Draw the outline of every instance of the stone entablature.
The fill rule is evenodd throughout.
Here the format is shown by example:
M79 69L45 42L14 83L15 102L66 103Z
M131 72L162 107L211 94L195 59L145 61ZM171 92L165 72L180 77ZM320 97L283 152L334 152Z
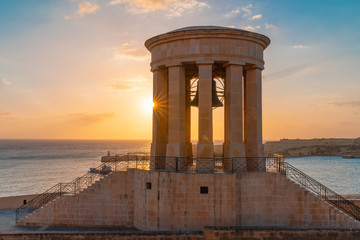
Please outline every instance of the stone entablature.
M187 27L156 36L146 41L145 45L152 54L152 59L151 66L153 70L161 66L167 66L176 65L188 62L204 63L207 62L227 62L231 64L238 64L242 65L249 64L254 64L262 69L264 64L263 57L263 52L270 43L270 39L263 35L239 29L213 26L200 26L198 27Z

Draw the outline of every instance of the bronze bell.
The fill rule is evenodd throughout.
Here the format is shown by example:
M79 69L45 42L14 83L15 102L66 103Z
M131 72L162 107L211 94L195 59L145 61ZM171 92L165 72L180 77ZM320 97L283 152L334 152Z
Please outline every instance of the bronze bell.
M223 105L223 104L218 98L216 88L216 84L215 80L212 80L212 107L222 107ZM193 106L198 107L199 105L199 97L198 99L199 93L199 84L198 82L197 89L194 99L190 102L190 106Z

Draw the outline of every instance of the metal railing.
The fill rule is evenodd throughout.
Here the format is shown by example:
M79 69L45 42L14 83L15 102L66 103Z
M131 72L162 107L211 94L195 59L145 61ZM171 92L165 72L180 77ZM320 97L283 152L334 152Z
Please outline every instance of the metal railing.
M145 169L149 169L149 156L124 155L115 161L109 161L102 164L95 168L91 168L91 170L86 174L80 177L79 177L68 183L59 183L55 185L43 193L37 196L20 207L16 209L16 218L15 220L17 223L26 216L50 202L63 195L75 195L91 185L108 174L113 171L124 171L129 168Z
M289 179L303 187L309 191L315 194L335 207L339 209L352 217L360 222L360 208L348 200L327 187L317 181L301 171L290 164L286 162L280 162L278 168L280 173L284 175Z
M132 155L128 154L121 157L114 161L104 163L96 168L91 169L91 171L83 176L75 179L68 183L59 183L30 201L16 210L16 222L18 222L27 215L57 198L63 195L74 195L78 193L106 175L113 171L125 171L129 168L160 171L196 173L226 173L249 172L278 172L284 175L289 179L317 195L324 200L356 219L360 221L360 208L349 201L291 165L285 162L283 157L261 157L211 158L175 157L144 156Z
M278 171L279 163L284 158L274 157L245 157L225 158L221 157L207 158L177 157L152 156L148 158L150 159L149 167L151 170L166 171L176 172L203 173L233 173L237 172L260 171Z

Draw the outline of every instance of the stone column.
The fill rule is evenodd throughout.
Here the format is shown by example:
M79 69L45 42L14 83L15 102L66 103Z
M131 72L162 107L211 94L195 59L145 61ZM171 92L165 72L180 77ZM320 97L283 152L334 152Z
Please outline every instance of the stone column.
M153 100L154 104L153 113L153 127L151 149L151 162L150 167L153 169L163 169L165 166L165 162L166 150L168 139L168 91L167 68L162 68L160 69L155 69L153 73Z
M264 157L264 147L262 141L262 84L261 73L262 69L256 66L246 69L246 74L244 87L245 101L244 107L245 109L244 114L245 112L245 145L247 160L247 166L248 170L264 170L264 163L263 159L259 159L259 157ZM251 157L255 157L252 160Z
M213 154L214 149L213 145L212 118L212 64L208 63L202 63L198 64L199 86L199 105L198 109L199 113L199 131L197 149L197 165L196 167L198 171L211 171L214 169Z
M225 126L224 157L224 161L223 163L225 171L238 171L246 169L245 152L245 146L243 140L243 103L242 99L243 97L242 93L243 77L243 66L238 64L228 64L226 67L225 90L225 115L224 117L225 121Z
M173 66L168 66L168 75L169 83L168 90L168 100L169 106L168 110L169 114L168 137L168 142L166 152L167 159L166 166L170 170L174 170L176 167L176 159L173 157L187 157L186 132L185 109L185 69L180 65Z

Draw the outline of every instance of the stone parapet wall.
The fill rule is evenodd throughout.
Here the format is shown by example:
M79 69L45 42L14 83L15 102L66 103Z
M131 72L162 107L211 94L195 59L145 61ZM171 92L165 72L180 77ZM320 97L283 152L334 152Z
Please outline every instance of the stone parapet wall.
M202 174L150 171L132 169L125 172L114 172L77 195L65 195L36 211L24 219L22 224L33 225L90 226L122 227L153 231L164 230L185 230L189 231L202 230L204 226L214 226L307 227L348 228L360 228L360 223L330 205L278 173L264 172L255 172L231 174Z

